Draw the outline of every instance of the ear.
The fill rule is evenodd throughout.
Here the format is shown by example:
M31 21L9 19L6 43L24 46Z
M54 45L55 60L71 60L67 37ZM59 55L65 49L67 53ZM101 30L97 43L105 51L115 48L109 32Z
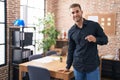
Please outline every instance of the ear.
M82 15L83 13L83 11L81 10Z

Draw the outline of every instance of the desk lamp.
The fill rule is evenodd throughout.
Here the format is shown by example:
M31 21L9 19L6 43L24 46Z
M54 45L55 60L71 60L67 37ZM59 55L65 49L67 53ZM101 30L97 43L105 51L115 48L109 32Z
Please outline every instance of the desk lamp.
M18 26L23 27L25 26L24 20L18 19L14 21L14 26Z

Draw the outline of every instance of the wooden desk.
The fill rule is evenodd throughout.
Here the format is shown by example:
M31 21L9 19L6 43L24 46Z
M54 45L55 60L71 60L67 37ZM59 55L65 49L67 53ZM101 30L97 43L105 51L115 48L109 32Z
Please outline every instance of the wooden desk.
M20 64L19 65L19 80L22 80L22 73L24 72L28 72L27 67L29 65L31 65L41 67L47 68L50 72L51 77L57 78L65 80L69 80L74 77L73 71L72 67L70 71L71 72L66 72L64 73L57 70L64 69L66 66L66 57L63 57L63 61L61 63L59 59L58 60L54 60L50 62L46 63L41 62L40 60L44 58L42 58L35 60L27 62ZM55 55L54 57L56 57Z

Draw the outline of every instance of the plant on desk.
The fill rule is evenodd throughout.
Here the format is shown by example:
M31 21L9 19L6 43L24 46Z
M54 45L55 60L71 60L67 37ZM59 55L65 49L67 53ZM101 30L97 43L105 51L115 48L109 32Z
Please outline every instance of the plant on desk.
M44 18L40 19L38 19L39 23L37 26L44 25L44 29L40 30L39 31L40 35L42 33L44 35L44 39L43 37L42 41L37 41L38 45L38 49L39 51L42 47L45 54L47 50L48 51L52 45L55 45L56 43L57 35L58 37L59 33L56 28L55 25L54 14L50 13L49 13L47 14L46 15Z

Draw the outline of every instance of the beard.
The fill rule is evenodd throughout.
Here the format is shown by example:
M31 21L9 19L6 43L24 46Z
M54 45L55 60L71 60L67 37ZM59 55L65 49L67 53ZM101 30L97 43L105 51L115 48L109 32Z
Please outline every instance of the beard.
M75 17L74 20L76 22L81 22L82 21L82 17Z

